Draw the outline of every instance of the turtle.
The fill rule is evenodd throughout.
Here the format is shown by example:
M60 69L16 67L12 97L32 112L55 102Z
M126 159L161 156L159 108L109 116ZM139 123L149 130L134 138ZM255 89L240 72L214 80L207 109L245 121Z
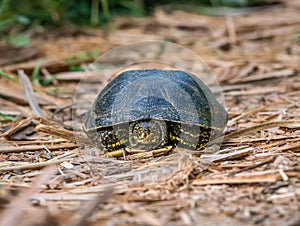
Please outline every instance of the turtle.
M180 147L192 150L200 149L206 146L211 137L215 137L223 131L227 122L227 113L225 109L217 100L209 88L197 77L192 73L179 70L147 69L139 70L128 70L119 74L107 84L97 96L91 108L84 115L84 130L92 142L94 144L106 153L115 153L129 149L145 151L156 150L170 147L169 151L175 147Z

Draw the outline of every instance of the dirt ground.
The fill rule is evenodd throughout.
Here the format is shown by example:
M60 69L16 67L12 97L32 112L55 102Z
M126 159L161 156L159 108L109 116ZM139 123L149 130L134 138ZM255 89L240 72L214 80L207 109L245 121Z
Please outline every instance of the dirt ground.
M242 12L238 15L231 15L215 17L202 16L178 10L166 10L157 7L153 16L144 18L117 18L105 29L67 27L32 30L32 45L27 48L17 50L1 45L0 70L10 77L0 76L0 112L15 119L14 121L2 119L0 126L0 225L194 225L266 225L295 226L300 224L300 53L300 1L284 0L281 4ZM71 66L85 68L100 55L117 46L143 40L170 41L187 48L199 55L215 74L223 93L229 118L222 146L217 152L211 148L196 152L179 151L171 155L159 156L152 152L122 157L118 159L107 157L86 143L79 130L82 124L72 122L72 113L81 107L72 100L83 73L70 71ZM89 79L78 97L82 103L90 103L107 77L91 72ZM51 84L43 86L36 82L29 83L23 75L31 75L37 68L40 64L40 77L51 81L52 75L56 76ZM183 60L171 52L166 58L176 58L179 65ZM108 63L117 66L120 62L115 58ZM146 51L142 49L135 50L143 55ZM26 96L23 89L28 91Z

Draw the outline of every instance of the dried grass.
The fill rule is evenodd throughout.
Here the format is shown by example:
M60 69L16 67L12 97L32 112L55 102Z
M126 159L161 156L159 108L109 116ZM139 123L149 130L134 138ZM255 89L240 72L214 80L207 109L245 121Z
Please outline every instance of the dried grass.
M239 16L211 18L178 11L168 14L160 9L152 17L141 19L123 18L114 23L120 27L106 36L101 32L99 37L93 36L91 29L79 37L67 37L68 50L62 48L60 54L50 48L63 45L63 37L43 45L43 40L37 39L32 41L38 44L35 51L40 52L44 58L41 67L49 73L60 72L60 78L52 88L63 87L63 91L51 96L45 88L33 85L38 104L47 115L47 119L40 116L32 116L28 98L24 97L20 84L0 78L0 110L18 118L13 122L1 122L0 127L0 195L1 225L32 225L200 225L267 225L299 225L300 176L299 153L300 147L299 72L299 40L290 41L300 33L299 7L295 1L284 1L285 7L279 5L274 8ZM116 159L107 157L87 145L79 144L72 129L71 101L79 77L78 73L66 72L67 65L62 59L73 51L93 49L98 41L101 52L124 42L140 40L149 37L161 40L167 38L188 47L200 55L211 67L221 84L229 114L229 122L221 149L215 152L213 148L195 152L179 151L171 155L153 157L154 153L141 153ZM33 62L13 63L2 69L16 78L16 72L19 68L29 72L34 68ZM57 60L50 60L56 56Z

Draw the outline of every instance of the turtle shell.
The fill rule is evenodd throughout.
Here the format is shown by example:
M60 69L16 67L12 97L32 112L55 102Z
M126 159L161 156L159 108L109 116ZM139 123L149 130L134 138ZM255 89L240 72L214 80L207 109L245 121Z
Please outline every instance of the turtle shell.
M202 81L192 74L183 71L175 70L162 70L151 69L147 70L131 70L122 73L112 80L98 95L92 107L85 115L85 129L88 135L95 144L106 152L110 152L127 147L140 150L148 150L159 149L168 146L181 146L194 150L203 147L208 143L211 136L214 136L224 129L227 121L227 113L223 106L218 102L208 87Z
M202 81L192 74L183 71L175 70L164 70L151 69L147 70L132 70L124 72L112 80L102 91L97 97L91 109L86 116L86 128L114 126L112 125L140 120L155 119L197 125L222 129L225 127L227 120L227 113L222 105L218 103L211 91Z

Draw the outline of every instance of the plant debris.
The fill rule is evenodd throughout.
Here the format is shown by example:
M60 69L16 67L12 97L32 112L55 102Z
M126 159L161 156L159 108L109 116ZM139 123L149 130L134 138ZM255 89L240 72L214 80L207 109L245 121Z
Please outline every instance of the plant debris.
M76 36L51 38L33 37L31 42L34 47L11 61L1 59L0 64L4 65L1 69L0 88L0 225L7 225L64 225L196 225L200 223L204 225L299 225L300 197L300 71L299 67L300 57L299 39L300 27L300 5L295 1L283 0L282 4L234 16L207 17L177 10L170 12L158 8L153 15L145 18L119 18L112 22L116 29L101 33L96 29L82 29ZM118 159L110 157L86 143L80 133L81 124L74 124L72 110L81 106L71 105L78 81L82 78L80 72L70 71L88 67L95 59L87 53L83 59L74 53L85 51L97 51L101 53L122 44L151 38L157 40L170 40L186 47L198 54L210 67L220 83L229 115L229 121L221 148L217 151L212 147L193 152L177 150L172 155L160 155L156 153L138 153L128 157L122 153ZM17 75L18 69L29 75L36 67L36 60L41 60L39 74L43 79L52 78L45 88L40 84L30 83L30 95L25 96ZM92 72L88 72L87 83L90 90L97 76ZM82 92L83 103L89 103L92 97ZM100 78L101 84L107 78Z

